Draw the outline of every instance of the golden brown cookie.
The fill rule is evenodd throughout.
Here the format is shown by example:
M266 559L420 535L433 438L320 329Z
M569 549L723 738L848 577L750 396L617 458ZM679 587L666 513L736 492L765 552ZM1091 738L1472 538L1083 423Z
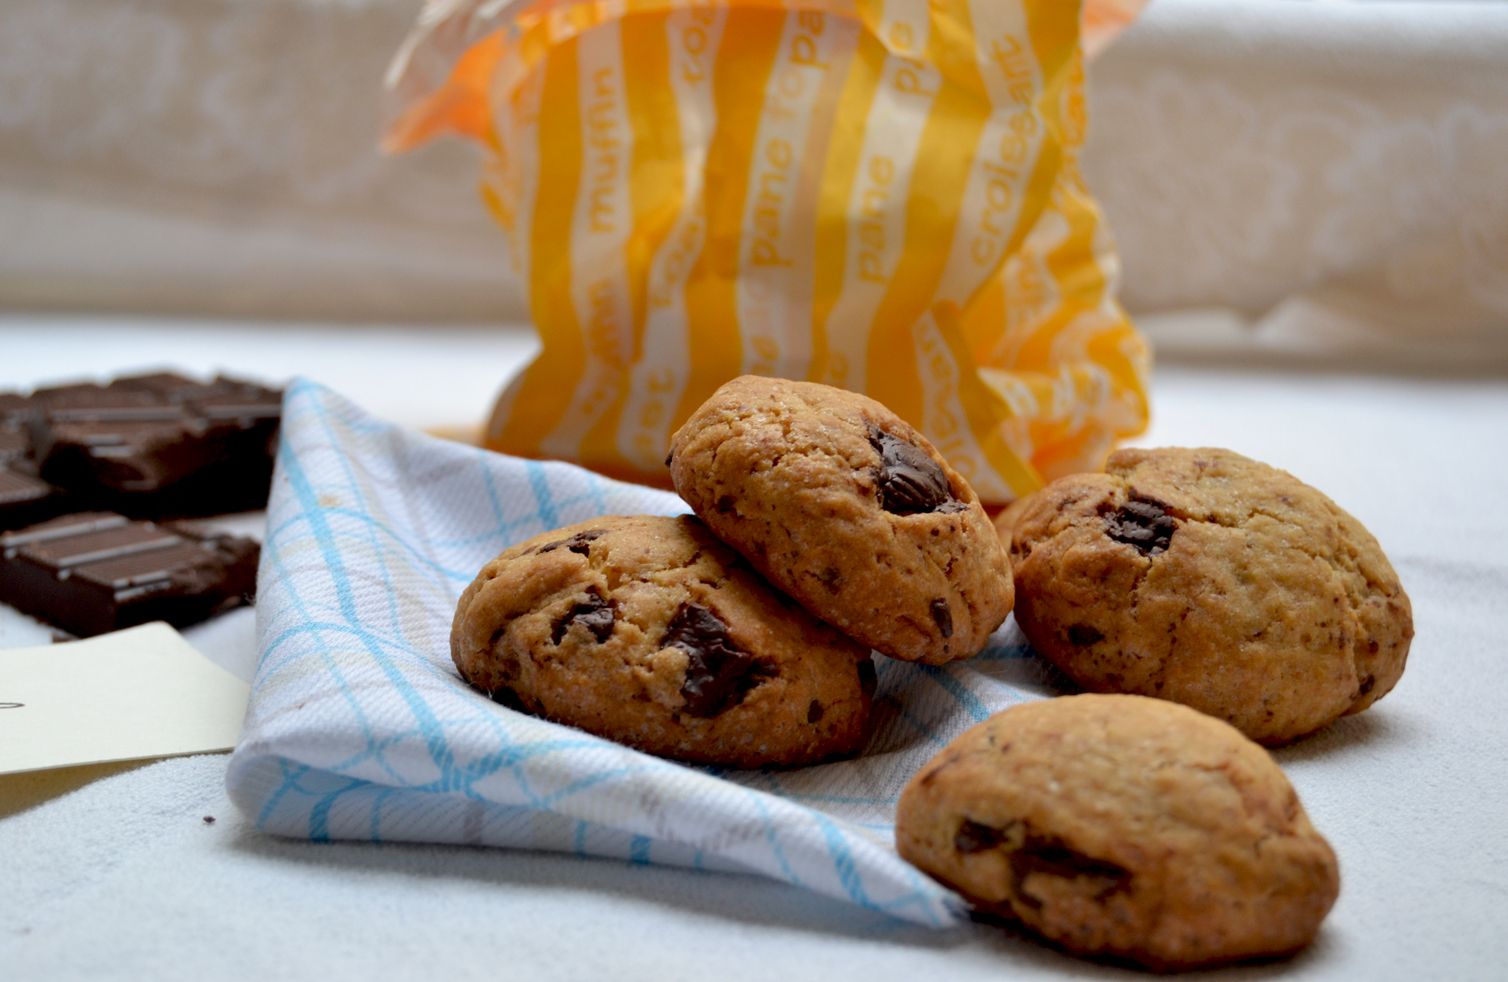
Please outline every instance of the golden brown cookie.
M1010 918L1075 953L1128 959L1160 971L1290 953L1310 943L1339 892L1338 866L1332 849L1311 825L1292 787L1267 752L1221 721L1167 702L1135 696L1080 695L1023 704L1002 712L960 735L918 772L899 797L896 844L903 857L965 896L980 910Z
M463 677L477 689L523 710L661 755L688 761L742 767L806 763L858 750L864 738L874 678L869 652L811 616L770 587L692 517L608 516L549 532L508 549L485 566L458 602L452 633L452 656Z
M1310 733L1344 714L1360 712L1393 688L1402 673L1413 632L1410 603L1378 543L1363 526L1324 495L1284 472L1223 449L1120 450L1109 457L1106 473L1064 477L1032 497L1015 523L1011 549L1018 596L1016 620L1035 649L1088 691L1137 693L1177 701L1228 721L1259 742L1277 744Z
M976 654L1010 611L1013 589L1006 555L974 491L918 432L876 401L862 395L814 383L745 376L726 383L674 434L669 462L676 490L715 533L749 559L768 579L822 619L869 646L896 658L938 664Z

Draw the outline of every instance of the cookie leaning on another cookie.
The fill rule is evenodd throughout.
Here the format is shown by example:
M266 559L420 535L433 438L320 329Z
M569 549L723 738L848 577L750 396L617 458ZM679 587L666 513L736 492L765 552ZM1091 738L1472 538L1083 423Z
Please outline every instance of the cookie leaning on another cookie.
M772 590L694 517L604 516L538 536L505 551L484 568L459 600L451 637L453 658L463 677L481 691L528 711L663 756L695 762L747 767L808 763L857 750L863 742L874 678L869 653Z
M961 893L979 909L1013 919L1075 953L1125 958L1162 971L1294 952L1311 941L1338 894L1339 876L1334 852L1312 826L1291 786L1268 754L1229 725L1181 706L1136 696L1080 695L1017 705L962 733L915 775L899 798L896 825L897 848L903 857Z
M1016 620L1035 649L1087 690L1143 694L1177 701L1231 722L1254 740L1276 744L1310 733L1344 714L1360 712L1392 689L1403 672L1413 628L1409 601L1378 543L1359 522L1325 496L1286 473L1224 449L1118 450L1108 460L1106 473L1063 477L1031 497L1015 521L1010 547L1017 588Z
M938 664L976 654L1011 610L1013 588L1006 555L975 493L920 434L881 404L864 396L820 384L747 376L725 383L673 436L669 465L676 490L715 533L749 559L768 579L822 619L869 646L896 658Z

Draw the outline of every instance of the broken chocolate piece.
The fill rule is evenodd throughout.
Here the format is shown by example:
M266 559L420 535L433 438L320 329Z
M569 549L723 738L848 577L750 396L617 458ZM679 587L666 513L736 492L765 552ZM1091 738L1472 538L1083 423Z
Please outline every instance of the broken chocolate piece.
M877 480L881 507L888 512L899 515L961 511L968 506L953 497L949 483L941 467L923 449L872 425L869 429L869 442L882 459Z
M707 607L694 603L684 603L667 627L662 647L680 647L688 656L685 678L680 692L685 701L685 711L691 715L706 718L717 716L742 702L747 693L772 674L770 667L736 646L728 636L728 625Z
M252 601L259 548L256 542L240 537L196 532L130 520L117 514L95 512L70 515L0 535L0 600L83 638L159 619L180 626L193 623L226 608Z
M265 507L281 410L281 395L275 390L222 376L206 384L167 372L119 378L107 385L84 383L38 389L30 398L26 424L32 451L43 478L99 506L138 516L206 515Z
M589 631L599 644L605 642L612 634L616 618L615 606L595 589L588 588L588 600L574 604L552 628L552 643L559 645L572 624L580 624Z
M1161 502L1145 498L1132 498L1106 519L1107 535L1113 540L1130 545L1146 555L1154 555L1166 551L1176 527L1174 520Z

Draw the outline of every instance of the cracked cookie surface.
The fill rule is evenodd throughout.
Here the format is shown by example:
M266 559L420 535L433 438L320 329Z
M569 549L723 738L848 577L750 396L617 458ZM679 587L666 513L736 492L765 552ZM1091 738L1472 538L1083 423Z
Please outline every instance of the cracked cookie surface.
M469 684L507 705L663 756L693 762L743 767L808 763L859 749L864 738L874 677L869 651L812 617L764 583L742 560L692 517L605 516L540 535L505 551L484 567L459 600L451 636L453 661Z
M1162 971L1289 953L1311 942L1338 893L1339 875L1334 852L1312 826L1289 782L1266 751L1223 722L1172 703L1136 696L1079 695L1017 705L962 733L916 774L899 797L896 825L897 848L904 858L964 895L981 911L1009 918L1076 953L1124 958Z
M718 536L738 550L771 581L819 617L883 654L936 665L977 653L1011 610L1013 588L1007 557L974 491L918 432L878 402L864 396L820 384L745 376L724 384L673 436L669 462L675 489Z
M1180 702L1230 722L1257 741L1274 745L1305 735L1346 714L1360 712L1392 689L1402 674L1413 630L1410 602L1376 540L1360 523L1324 495L1282 471L1223 449L1120 450L1109 457L1106 473L1064 477L1031 497L1015 519L1010 545L1017 590L1016 620L1034 647L1080 686L1091 691L1137 693Z

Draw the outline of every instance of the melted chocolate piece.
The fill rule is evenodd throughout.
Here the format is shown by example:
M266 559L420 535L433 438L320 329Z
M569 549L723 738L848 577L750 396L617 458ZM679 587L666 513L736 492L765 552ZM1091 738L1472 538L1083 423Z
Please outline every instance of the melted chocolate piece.
M1133 498L1106 519L1106 533L1112 540L1130 545L1145 555L1155 555L1166 551L1176 527L1173 517L1167 511L1165 505L1154 500L1142 498Z
M773 674L771 667L755 659L753 655L736 647L728 635L728 626L710 608L694 603L684 603L668 626L661 646L681 648L688 656L686 674L681 690L687 714L704 718L714 717L741 703L749 691Z
M1002 830L964 818L954 837L954 849L961 854L971 854L998 847L1005 840Z
M1095 644L1104 639L1103 633L1092 626L1080 624L1076 624L1068 627L1068 638L1071 644L1082 647Z
M820 721L825 714L825 709L819 700L814 699L810 701L806 715L806 721L810 724L814 724Z
M595 588L589 588L587 600L575 604L552 627L552 643L559 645L572 624L579 623L590 632L598 643L606 642L613 632L616 619L616 609L612 601L605 599Z
M939 598L931 601L929 611L943 638L951 638L953 631L953 623L949 606L946 600Z
M1102 901L1115 892L1129 889L1133 873L1120 865L1078 852L1056 837L1028 833L1021 847L1007 853L1011 871L1013 893L1022 901L1034 907L1041 907L1041 901L1023 890L1025 879L1033 873L1060 878L1091 879L1103 881L1095 895L1095 900Z
M601 529L589 529L575 534L567 538L550 542L540 547L537 552L541 554L563 547L569 551L584 556L589 555L591 542L605 534L607 530Z
M872 425L869 429L869 442L881 458L878 480L881 507L892 514L905 515L939 512L948 513L964 510L968 505L954 498L944 471L932 457L920 448Z

